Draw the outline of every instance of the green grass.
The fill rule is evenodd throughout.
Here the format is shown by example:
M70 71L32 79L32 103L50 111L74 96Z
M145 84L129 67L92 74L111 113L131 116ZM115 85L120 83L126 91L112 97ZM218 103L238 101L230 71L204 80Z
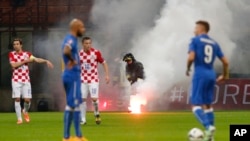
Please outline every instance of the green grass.
M139 115L135 115L126 113L102 113L102 125L96 125L92 113L88 113L87 118L88 124L82 126L83 134L91 141L187 141L187 133L191 128L196 127L203 129L201 125L196 120L191 112L163 112L159 113L144 113ZM16 125L16 120L15 113L0 113L0 141L61 141L63 134L63 113L53 112L48 112L46 113L30 113L31 121L30 123L24 123L21 125ZM250 111L245 111L237 112L233 112L216 112L216 125L217 129L216 133L215 140L220 141L229 141L229 124L250 124ZM74 131L72 127L72 132L74 135Z

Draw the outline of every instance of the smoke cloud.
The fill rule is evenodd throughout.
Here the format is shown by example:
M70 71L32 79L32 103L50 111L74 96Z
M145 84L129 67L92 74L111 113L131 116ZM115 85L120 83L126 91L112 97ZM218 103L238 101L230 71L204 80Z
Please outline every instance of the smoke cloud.
M154 27L148 30L146 34L138 37L133 43L132 53L133 51L139 59L144 61L145 68L148 75L147 83L152 83L157 85L156 89L158 94L162 94L166 89L161 88L170 88L175 84L181 81L185 81L188 79L185 77L186 63L188 45L193 34L194 27L196 21L201 19L206 20L210 22L212 28L210 32L211 37L217 40L221 46L226 56L230 57L233 49L235 48L235 43L231 39L230 35L232 32L233 20L232 16L232 12L229 8L225 0L219 1L215 0L205 1L189 0L185 1L179 0L168 0L164 6L163 10L161 12L160 18L156 20ZM222 24L226 22L226 25ZM143 48L143 54L141 51Z
M250 67L248 54L250 53L249 47L250 41L250 21L249 17L250 11L250 2L247 0L238 0L236 1L230 0L159 0L150 1L140 0L132 1L130 0L96 0L92 8L91 17L92 28L87 30L86 35L93 38L94 47L100 49L109 65L112 77L114 71L119 67L114 58L121 58L121 54L125 52L131 52L135 55L136 59L144 64L146 75L145 88L152 88L154 92L153 97L160 98L165 95L167 90L177 83L191 81L185 75L187 51L190 40L193 35L193 31L196 21L201 19L209 21L211 25L211 30L209 34L221 45L223 51L230 61L230 72L246 74L249 73L248 68ZM39 57L47 58L55 64L55 70L42 69L45 74L34 74L33 77L40 77L39 81L43 82L38 88L34 88L40 93L44 93L43 98L51 97L54 101L50 102L55 109L63 109L64 94L61 81L61 64L61 43L67 31L54 31L51 28L48 33L48 38L43 38L47 35L39 34L34 38L35 42L34 54ZM101 80L101 86L100 90L106 93L113 93L111 86L103 85ZM221 72L220 62L216 63L218 73ZM40 65L33 68L41 69L43 68ZM100 76L103 76L102 70ZM154 103L153 101L148 103Z
M105 57L113 59L115 55L120 56L120 53L125 52L132 48L131 42L136 34L140 35L145 31L154 25L154 22L158 15L163 4L164 4L165 0L149 1L145 2L144 0L128 1L130 0L105 0L107 1L100 0L96 0L92 9L92 15L91 19L94 26L94 30L93 35L95 39L94 41L98 42L99 46L96 47L101 47L102 51L106 52ZM109 57L110 53L113 55Z
M230 35L229 35L233 41L237 44L237 48L234 51L230 61L231 65L231 72L234 73L249 74L249 69L250 65L248 59L249 61L249 55L250 51L249 47L250 41L250 28L249 30L250 24L250 20L248 17L250 13L250 1L246 0L241 0L237 1L228 1L228 5L229 7L232 11L233 20L233 24L231 28L232 31Z
M125 0L96 0L92 12L92 21L95 26L95 30L91 33L94 38L97 46L104 52L104 56L109 59L109 63L122 52L131 52L135 55L136 59L140 61L144 64L146 73L146 87L150 86L154 88L156 97L161 97L164 92L176 83L190 80L183 74L185 74L188 45L193 34L194 27L197 20L207 20L211 25L211 30L209 35L216 40L220 44L224 54L228 57L231 62L230 67L230 71L234 73L246 73L249 66L246 53L249 53L248 45L250 41L248 40L250 35L249 30L250 21L247 17L250 13L250 2L243 0L234 1L228 0L167 0L146 1L142 0L133 1ZM222 68L218 67L218 74ZM111 68L116 68L111 64ZM216 62L216 66L218 66L218 62Z

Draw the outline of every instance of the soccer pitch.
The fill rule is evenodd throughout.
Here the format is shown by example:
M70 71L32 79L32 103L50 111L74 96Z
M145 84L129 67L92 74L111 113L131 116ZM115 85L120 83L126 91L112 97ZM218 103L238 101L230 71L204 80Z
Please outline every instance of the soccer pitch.
M203 129L201 125L196 120L194 116L191 112L157 112L137 114L121 113L117 112L109 113L106 112L101 114L102 120L102 125L96 125L93 114L88 112L87 117L87 125L82 125L83 134L91 141L187 141L187 133L191 128L196 127ZM21 125L16 125L16 118L15 113L0 113L0 141L61 141L63 134L63 112L49 112L41 113L31 112L30 115L31 119L31 123L24 123ZM220 141L229 141L229 124L250 124L250 111L231 111L229 112L215 112L217 129L216 131L215 140ZM74 131L72 127L72 132L74 136Z

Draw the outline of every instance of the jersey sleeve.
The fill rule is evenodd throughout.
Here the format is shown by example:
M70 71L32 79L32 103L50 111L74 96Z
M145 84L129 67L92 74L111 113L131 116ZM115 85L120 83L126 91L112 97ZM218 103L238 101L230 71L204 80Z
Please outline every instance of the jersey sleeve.
M216 55L219 59L220 58L224 57L224 55L219 45L217 43L217 50Z
M96 51L97 58L97 62L102 63L106 62L105 61L102 56L101 52L100 51Z
M9 58L9 62L11 63L15 63L16 61L16 60L13 55L11 51L8 56Z
M195 51L195 38L192 38L190 43L189 46L188 53L192 52L190 51Z
M72 50L73 44L73 39L69 38L66 38L63 45L63 49L65 46L69 46Z
M29 58L33 56L31 52L27 52Z
M28 56L30 60L34 60L36 57L32 55L32 53L31 52L27 52Z

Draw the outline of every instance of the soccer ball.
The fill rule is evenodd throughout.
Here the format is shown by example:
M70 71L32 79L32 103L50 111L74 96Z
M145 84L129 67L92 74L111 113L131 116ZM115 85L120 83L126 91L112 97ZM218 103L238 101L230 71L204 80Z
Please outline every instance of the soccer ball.
M189 141L202 141L204 137L204 134L202 130L198 128L192 128L188 133L188 135Z

